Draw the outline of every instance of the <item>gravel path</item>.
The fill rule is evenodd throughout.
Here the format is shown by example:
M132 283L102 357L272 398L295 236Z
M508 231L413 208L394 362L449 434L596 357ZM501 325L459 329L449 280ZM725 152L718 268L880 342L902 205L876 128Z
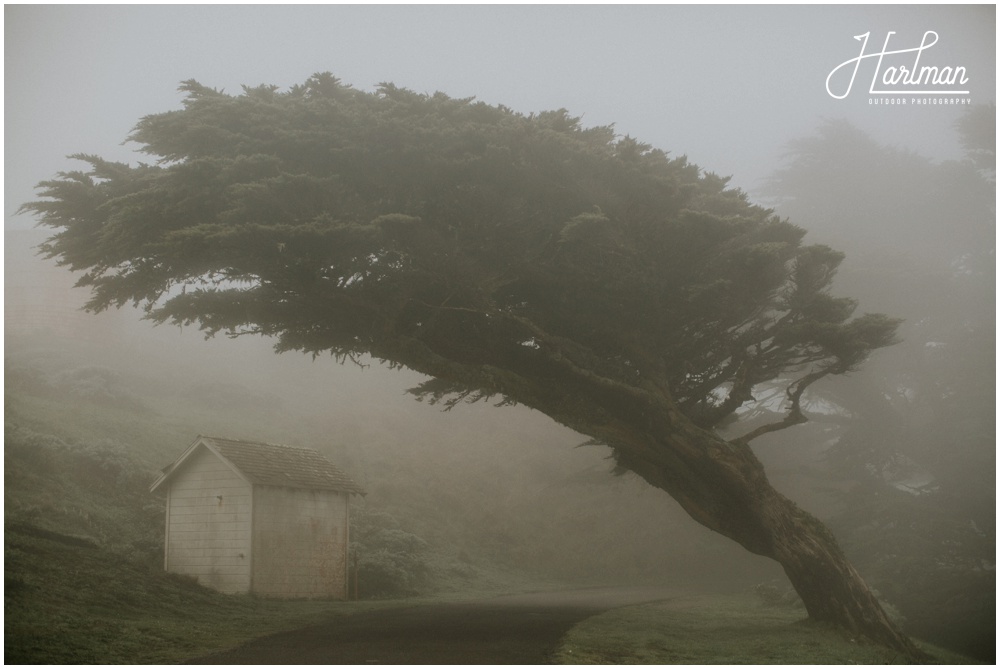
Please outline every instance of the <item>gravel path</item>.
M666 599L677 593L665 588L597 588L592 589L507 596L485 600L410 606L353 614L331 622L259 638L234 649L191 660L189 664L549 664L561 638L575 623L610 608Z

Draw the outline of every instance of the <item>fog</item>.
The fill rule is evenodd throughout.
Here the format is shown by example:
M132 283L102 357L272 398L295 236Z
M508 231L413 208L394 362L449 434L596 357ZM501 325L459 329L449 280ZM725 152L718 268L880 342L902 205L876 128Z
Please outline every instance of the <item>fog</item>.
M613 476L608 450L530 410L480 403L443 411L404 392L422 380L414 372L271 352L271 342L250 338L205 340L197 330L150 326L134 308L94 316L79 311L86 297L69 272L34 254L46 234L16 208L35 197L35 184L78 166L66 155L83 152L135 164L143 159L125 139L140 117L181 107L177 84L189 79L229 92L264 83L286 88L324 70L363 91L385 81L420 92L475 98L526 113L564 107L587 126L607 125L723 176L808 231L806 241L827 243L848 253L834 292L858 298L862 309L904 317L903 344L878 353L862 371L834 382L813 398L814 423L754 444L776 487L831 525L860 569L908 619L909 631L984 658L995 620L994 306L995 174L950 168L968 157L955 125L971 107L995 102L995 6L854 6L65 6L5 6L5 364L7 420L36 432L122 443L150 473L166 465L200 432L319 448L367 488L363 507L386 514L426 543L434 564L453 570L447 588L502 580L515 572L576 583L674 583L706 590L788 587L778 567L699 527L665 494L632 475ZM828 74L862 49L855 36L871 32L867 54L878 50L891 30L894 48L916 48L928 30L940 37L921 62L965 68L967 94L952 96L962 104L887 103L890 96L870 95L871 61L862 65L851 92L840 100L828 90ZM795 141L813 136L841 122L864 137L843 158L865 166L857 182L797 171ZM872 541L888 525L917 527L922 547L896 562ZM16 480L6 480L8 517L29 507ZM943 545L949 545L947 576L936 575L917 558L940 562ZM841 198L830 208L818 196L825 190ZM837 138L813 154L826 160ZM157 430L137 444L134 430ZM903 496L890 502L880 485ZM765 405L745 417L758 421Z

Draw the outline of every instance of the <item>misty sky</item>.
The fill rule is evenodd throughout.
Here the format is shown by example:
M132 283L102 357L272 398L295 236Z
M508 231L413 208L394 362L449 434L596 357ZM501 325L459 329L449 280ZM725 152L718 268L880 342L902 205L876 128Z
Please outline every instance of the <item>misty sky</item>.
M370 90L382 80L421 92L442 91L454 97L472 97L527 113L564 107L588 126L614 123L616 129L726 176L751 193L774 168L788 140L810 133L823 118L846 118L880 140L939 158L960 157L951 128L962 108L950 106L870 106L864 68L851 94L839 101L825 91L830 70L861 52L854 36L871 30L869 52L879 50L888 30L896 31L893 48L916 48L927 30L938 32L940 42L923 54L923 64L966 68L972 103L995 100L995 6L601 6L579 5L418 6L258 5L226 6L91 6L7 5L5 11L5 226L19 229L34 225L28 216L11 217L19 204L34 197L33 185L59 171L78 167L64 156L81 151L128 162L144 159L123 141L141 116L180 107L177 83L188 78L236 94L242 85L275 84L282 88L302 82L315 72L329 71L356 88Z

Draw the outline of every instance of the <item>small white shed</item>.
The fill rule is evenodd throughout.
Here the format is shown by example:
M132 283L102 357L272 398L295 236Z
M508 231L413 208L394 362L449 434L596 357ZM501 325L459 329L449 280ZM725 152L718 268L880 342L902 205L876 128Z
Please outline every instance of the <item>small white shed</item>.
M359 486L318 452L308 449L200 435L174 463L164 468L150 490L166 489L165 570L194 577L205 586L227 593L249 593L276 598L346 598L349 533L349 511L351 494L365 494Z

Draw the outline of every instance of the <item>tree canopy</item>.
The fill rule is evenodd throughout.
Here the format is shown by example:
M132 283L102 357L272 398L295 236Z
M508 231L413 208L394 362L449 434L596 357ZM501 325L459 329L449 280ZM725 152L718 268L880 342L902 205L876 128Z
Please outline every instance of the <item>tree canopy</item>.
M855 302L827 294L842 255L826 247L802 245L803 230L752 204L724 179L606 127L586 128L565 110L526 115L471 100L419 94L384 83L373 94L355 90L322 73L284 93L265 85L233 96L185 81L183 109L142 118L130 138L157 162L132 166L78 154L90 167L41 184L44 200L25 205L60 230L43 249L83 275L79 284L93 288L89 309L100 310L129 302L144 305L154 320L198 325L207 332L276 336L279 348L350 357L367 354L447 379L424 388L438 395L451 391L532 403L508 374L505 381L487 367L530 378L569 366L620 384L666 388L684 413L706 427L722 421L751 398L752 386L790 372L841 373L856 367L872 349L891 342L896 321L872 314L851 319ZM437 373L442 358L465 369L459 375Z

